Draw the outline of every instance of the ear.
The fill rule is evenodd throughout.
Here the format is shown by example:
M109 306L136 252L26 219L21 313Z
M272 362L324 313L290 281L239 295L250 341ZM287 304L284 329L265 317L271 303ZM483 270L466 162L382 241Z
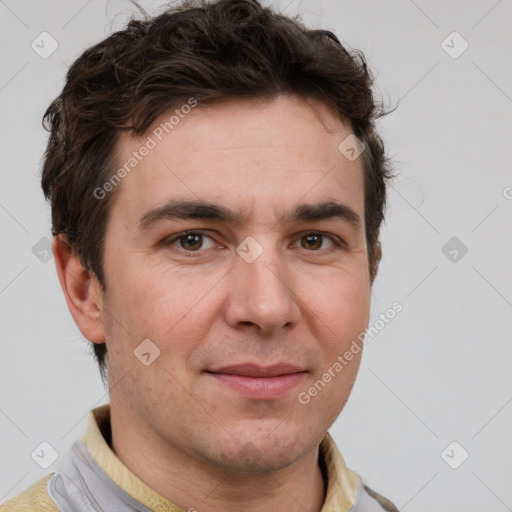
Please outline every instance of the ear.
M374 255L373 262L370 275L370 282L372 285L377 274L379 266L382 256L382 250L381 245L379 241L376 241L374 248Z
M94 274L85 270L79 259L63 236L59 235L53 238L52 247L58 275L70 312L79 329L85 338L92 342L99 343L105 343L105 338L102 319L102 312L103 292L100 284Z

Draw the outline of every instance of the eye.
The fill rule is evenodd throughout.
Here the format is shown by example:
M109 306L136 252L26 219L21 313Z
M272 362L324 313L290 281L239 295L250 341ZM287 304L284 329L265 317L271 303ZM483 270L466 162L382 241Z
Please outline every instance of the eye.
M171 238L164 241L163 246L176 246L188 255L195 253L199 253L203 250L212 248L218 245L211 237L200 231L186 231L176 235ZM302 247L312 252L330 252L343 248L343 242L336 237L319 232L308 232L301 235L296 243L300 242ZM329 242L326 248L325 242ZM205 245L205 240L209 241Z
M173 245L177 243L179 244L181 249L188 252L200 252L200 248L205 249L211 248L214 246L214 242L212 238L205 234L201 232L195 231L188 231L179 234L168 240L163 243L166 245ZM205 238L211 240L211 244L205 247L204 240Z
M329 240L331 245L325 249L325 247L321 250L330 251L342 247L342 244L339 242L332 236L321 233L315 232L311 232L302 235L299 239L301 243L302 247L316 252L321 248L325 240Z

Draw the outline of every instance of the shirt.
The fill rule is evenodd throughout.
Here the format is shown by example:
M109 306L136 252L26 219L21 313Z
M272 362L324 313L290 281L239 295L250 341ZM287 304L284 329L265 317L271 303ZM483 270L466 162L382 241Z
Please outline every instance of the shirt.
M48 475L32 485L19 495L0 506L0 512L120 512L185 512L150 488L125 466L111 449L110 403L89 411L87 429L82 438L76 441L55 472ZM327 488L326 497L321 512L398 512L397 508L388 500L384 498L365 485L357 474L348 468L332 437L327 433L320 445L320 455L327 479Z

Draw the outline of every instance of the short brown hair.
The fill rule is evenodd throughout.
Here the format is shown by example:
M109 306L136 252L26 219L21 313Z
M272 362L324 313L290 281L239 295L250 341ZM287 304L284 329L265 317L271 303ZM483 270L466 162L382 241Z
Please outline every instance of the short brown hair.
M94 272L104 290L106 282L102 269L102 258L107 220L115 190L99 201L93 191L107 182L112 175L116 164L114 156L116 140L121 130L142 136L157 117L192 97L201 105L237 98L271 98L284 93L320 100L350 126L354 134L365 146L363 154L365 205L365 227L368 249L369 271L372 283L377 269L376 252L380 247L379 232L386 204L386 183L392 174L382 141L375 129L375 121L387 112L374 99L372 88L373 79L361 51L346 49L331 31L306 29L299 17L290 18L260 5L257 0L222 0L211 2L189 0L170 7L157 16L131 20L126 27L85 51L69 68L63 90L45 112L43 124L50 134L42 171L42 188L52 210L52 235L63 234L86 270ZM106 374L106 345L94 343L94 351L103 380Z

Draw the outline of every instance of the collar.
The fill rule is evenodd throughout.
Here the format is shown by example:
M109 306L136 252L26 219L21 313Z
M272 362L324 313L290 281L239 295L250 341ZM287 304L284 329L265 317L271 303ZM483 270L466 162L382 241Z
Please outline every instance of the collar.
M110 404L106 404L89 412L87 429L82 439L90 453L107 476L131 497L155 512L182 512L181 509L157 493L143 482L124 465L110 447L106 440L110 441ZM355 501L361 481L359 476L347 467L341 454L331 436L328 432L320 444L320 453L327 476L327 488L326 497L321 512L349 512Z

